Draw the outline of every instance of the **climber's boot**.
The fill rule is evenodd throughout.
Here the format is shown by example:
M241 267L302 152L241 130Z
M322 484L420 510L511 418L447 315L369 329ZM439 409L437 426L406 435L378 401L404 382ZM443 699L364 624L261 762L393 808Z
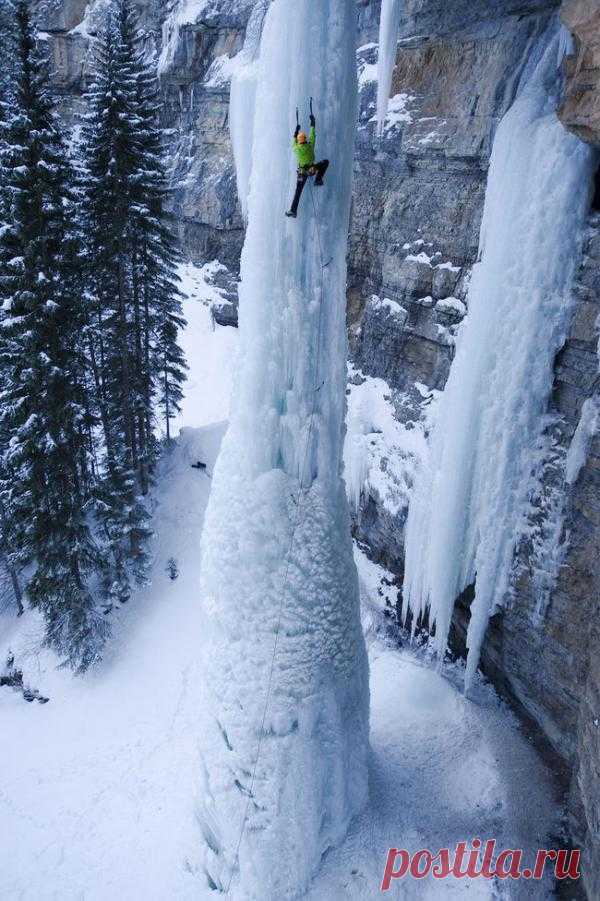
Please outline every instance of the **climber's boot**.
M315 186L324 186L323 178L329 166L329 160L324 160L315 164L314 168L316 174L315 183L314 181Z

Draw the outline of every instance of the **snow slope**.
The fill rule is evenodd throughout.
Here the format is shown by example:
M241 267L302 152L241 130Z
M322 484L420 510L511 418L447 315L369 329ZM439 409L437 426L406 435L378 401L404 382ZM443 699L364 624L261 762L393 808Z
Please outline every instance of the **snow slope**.
M24 670L26 682L50 698L48 704L26 703L21 694L8 688L0 688L0 715L3 737L0 750L2 859L0 870L0 898L6 901L17 899L74 901L78 899L195 899L199 897L197 866L199 843L194 815L192 787L197 779L201 683L197 671L198 647L204 628L197 586L197 545L210 484L208 476L191 469L190 463L200 458L213 465L223 428L209 427L203 430L185 430L177 447L161 466L154 567L151 588L133 602L115 627L119 639L111 645L110 657L95 671L77 679L57 667L58 661L51 653L38 651L43 626L35 616L27 615L25 622L3 617L1 648L3 661L9 647ZM169 579L165 565L173 555L181 572L176 582Z
M529 744L519 735L515 721L489 685L476 678L470 701L461 693L464 667L449 667L444 678L435 669L431 649L398 649L395 642L385 638L378 613L386 573L357 552L365 623L378 628L367 632L370 664L371 720L370 798L368 808L354 822L344 844L327 856L306 901L330 901L334 899L372 899L386 897L379 892L386 852L391 846L414 852L425 847L435 853L462 840L497 838L497 848L523 848L525 863L534 861L536 848L548 847L548 832L559 828L548 774ZM467 898L476 901L541 901L554 897L549 879L540 884L461 879L437 880L399 880L386 896L405 901L436 901Z
M242 256L239 311L240 357L230 423L216 469L202 544L203 591L217 639L206 648L206 679L212 692L215 727L206 737L203 827L207 845L207 873L216 887L231 891L233 897L268 901L301 893L319 866L323 854L342 839L350 821L367 800L368 676L342 466L347 351L345 324L346 259L356 112L355 7L349 0L322 0L315 16L313 0L273 0L265 19L258 64L247 232ZM333 160L323 188L307 186L297 219L285 219L297 173L291 145L297 104L306 124L308 96L313 96L317 123L317 154ZM286 868L272 867L286 856Z
M213 284L213 275L222 266L216 261L212 261L199 268L190 263L181 265L179 272L181 281L180 288L186 298L185 315L187 326L181 336L181 344L189 367L181 413L174 421L172 433L176 434L179 427L198 427L219 422L227 418L237 355L238 336L237 329L221 327L213 321L211 309L213 304L223 303L223 292Z
M192 382L198 385L212 359L210 390L204 398L199 387L183 409L189 426L162 467L157 496L155 562L151 587L134 598L117 626L109 660L82 678L58 669L55 655L38 649L42 628L35 616L0 618L0 662L11 647L29 685L50 697L48 704L26 703L18 692L0 687L0 831L2 838L0 897L3 901L205 901L218 897L208 889L202 865L202 845L194 792L201 766L199 750L206 721L199 655L209 628L198 587L198 543L211 479L189 466L199 458L213 466L224 426L206 426L209 415L221 419L227 415L227 386L236 331L211 327L208 305L214 290L206 284L206 270L187 269L183 276L189 299L185 302ZM546 773L510 715L489 688L477 682L472 702L459 691L460 671L450 670L444 679L433 669L427 653L391 648L381 628L382 596L395 594L381 582L386 573L356 553L371 664L370 804L352 824L346 842L327 856L307 896L312 901L377 898L388 846L439 848L476 835L493 836L508 847L547 846L557 813ZM389 895L406 899L483 898L496 901L521 898L519 885L444 884L404 884ZM177 559L180 576L172 582L164 569L170 556ZM222 407L213 408L213 393L220 395ZM535 901L550 897L541 887Z
M237 340L236 330L213 327L209 303L220 298L210 283L211 264L199 269L183 265L181 273L188 327L184 339L191 370L180 425L186 424L174 449L163 459L157 479L154 554L151 586L120 611L105 661L98 669L76 678L61 668L53 652L39 649L44 629L40 617L31 611L20 619L0 617L0 667L12 650L16 666L24 671L24 683L51 699L46 705L25 703L21 693L8 688L0 688L0 720L5 741L0 744L0 831L3 835L0 896L5 901L16 899L141 899L198 899L199 878L193 874L200 848L192 788L197 779L202 684L198 674L198 645L206 629L198 592L198 543L210 487L210 478L228 415L231 366ZM170 557L176 561L180 576L172 582L166 571ZM198 459L208 464L207 474L190 468Z

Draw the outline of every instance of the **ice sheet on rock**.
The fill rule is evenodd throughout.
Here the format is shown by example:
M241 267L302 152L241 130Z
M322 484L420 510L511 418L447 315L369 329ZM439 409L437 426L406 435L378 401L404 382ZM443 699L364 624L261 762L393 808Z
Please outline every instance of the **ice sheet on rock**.
M586 460L592 439L598 430L600 417L600 398L596 396L585 400L578 425L568 450L566 461L566 482L571 485L575 483Z
M445 649L454 602L459 593L478 576L467 639L469 655L466 677L468 685L476 668L489 616L503 601L508 584L518 524L527 495L534 449L542 427L551 386L553 358L564 339L571 309L570 286L588 200L592 166L592 151L562 127L555 114L559 75L556 68L559 38L553 25L535 69L498 128L493 146L480 239L480 262L474 269L468 296L468 315L464 320L448 382L440 402L439 421L432 439L429 461L420 472L408 515L404 599L417 615L430 606L439 652Z
M377 130L379 135L383 134L387 114L392 82L393 71L395 67L399 26L402 0L382 0L379 33L377 109Z
M513 586L518 584L521 575L525 573L531 582L535 603L532 620L536 626L540 624L547 612L560 569L563 564L568 546L569 532L565 525L565 479L567 452L560 439L560 417L555 414L546 416L547 423L534 452L533 474L517 543L516 561L511 579L511 594Z
M162 49L158 63L158 72L162 75L170 69L174 62L177 49L180 38L180 30L182 26L195 22L197 18L208 5L208 0L173 0L170 10L163 23L162 30Z
M565 57L573 55L575 52L575 43L574 38L570 30L565 26L561 24L559 31L559 35L557 61L557 67L561 66Z
M215 58L208 70L202 82L204 88L221 88L228 85L233 79L241 62L238 55L229 57L226 53Z
M243 48L237 58L238 64L231 82L229 119L231 140L235 164L238 193L243 216L246 221L252 162L255 106L258 72L258 62L261 35L270 0L257 0L249 19Z
M202 598L214 631L205 656L205 681L211 688L214 719L205 734L203 783L199 816L206 840L206 869L212 884L226 888L233 872L232 897L263 900L295 897L305 889L326 850L342 840L352 816L365 804L367 789L368 696L366 650L360 627L357 575L353 561L348 509L342 475L346 371L345 297L346 260L356 108L355 7L347 0L322 0L315 16L314 0L274 0L266 16L259 58L247 234L242 257L239 317L240 358L228 432L215 470L202 544ZM306 187L297 220L285 219L296 176L291 144L296 105L302 106L313 95L317 126L317 155L333 160L323 188ZM261 729L273 659L272 694ZM259 736L263 736L254 785L252 781ZM272 650L281 615L276 657ZM235 852L241 834L238 869Z
M407 507L417 463L426 452L426 441L424 436L425 422L409 423L409 427L398 420L395 414L389 385L381 378L365 377L351 368L351 376L358 377L358 381L349 385L347 428L344 451L344 474L349 502L357 513L360 509L361 497L366 493L375 492L380 503L394 516ZM400 304L388 301L401 310Z
M158 73L165 76L180 60L185 65L188 52L193 52L193 46L204 34L214 32L217 16L224 22L230 22L233 36L236 28L235 22L243 19L245 14L250 13L254 0L163 0L166 10L162 28L162 48L158 63ZM192 30L189 26L195 26Z

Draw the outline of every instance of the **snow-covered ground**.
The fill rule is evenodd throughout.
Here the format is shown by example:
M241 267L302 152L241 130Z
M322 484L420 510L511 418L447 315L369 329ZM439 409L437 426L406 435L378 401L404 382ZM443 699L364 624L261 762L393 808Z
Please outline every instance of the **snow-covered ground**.
M188 377L184 387L185 394L181 412L173 424L174 435L183 426L194 428L226 420L228 415L233 374L235 370L237 349L237 329L225 328L214 323L211 311L212 303L223 303L225 293L213 284L213 276L221 266L216 260L199 268L191 264L185 264L180 267L181 291L188 300L183 307L187 325L181 336L181 344L189 366Z
M156 491L155 562L151 587L139 594L121 614L107 660L95 671L79 678L59 669L53 653L39 650L40 625L35 615L0 618L0 664L11 649L29 684L50 698L48 704L27 703L18 691L0 687L0 830L1 834L0 897L3 901L114 901L181 901L214 898L199 864L201 847L194 794L201 768L198 749L203 723L203 693L198 664L207 629L198 588L199 539L210 488L210 477L227 416L229 381L235 353L236 331L213 326L208 305L214 289L206 285L207 272L185 268L186 313L190 325L185 341L191 370L181 438L162 464ZM507 710L489 687L477 681L469 701L461 693L458 667L440 675L430 663L427 650L395 649L380 626L385 573L356 552L371 665L371 722L370 803L354 822L343 846L328 854L308 896L313 901L377 898L388 847L439 849L473 837L496 838L501 847L546 847L558 815L547 774ZM550 894L543 886L447 880L441 883L400 883L388 893L395 898L543 899ZM176 561L179 577L171 581L166 568L171 556ZM208 464L208 474L190 467L199 459Z
M355 822L343 846L328 856L309 896L310 901L344 898L367 899L378 897L386 850L399 847L412 852L426 848L435 855L440 848L454 848L460 840L496 838L498 848L524 848L524 860L533 861L536 849L546 847L547 835L558 824L548 775L530 745L523 738L514 719L491 687L479 679L469 701L462 692L463 666L449 666L442 676L432 662L432 648L399 648L383 634L381 611L386 594L385 571L372 563L357 548L355 555L360 575L364 622L369 651L371 680L371 737L370 802L365 812ZM479 899L543 899L553 897L548 885L490 883L485 880L450 879L445 881L404 879L391 888L387 896L413 901L462 898Z

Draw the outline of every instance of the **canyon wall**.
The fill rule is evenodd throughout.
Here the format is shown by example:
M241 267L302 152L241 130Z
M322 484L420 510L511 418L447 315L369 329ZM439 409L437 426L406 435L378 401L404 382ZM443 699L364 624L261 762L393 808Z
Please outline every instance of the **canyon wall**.
M374 142L372 117L375 88L365 83L357 161L349 298L349 322L353 359L363 374L386 380L398 418L408 426L423 419L431 393L443 388L453 354L453 333L464 309L447 298L465 302L470 268L475 261L491 143L497 123L512 102L521 71L556 4L481 4L453 5L452 21L433 3L407 3L394 75L391 125L380 142ZM527 525L515 557L512 591L490 624L482 658L483 669L536 732L541 731L568 794L569 827L573 842L585 848L585 887L590 898L600 897L600 653L598 622L600 590L597 561L600 544L600 445L593 420L598 389L598 326L600 310L600 217L592 208L576 280L573 315L567 341L555 360L553 390ZM560 121L582 138L600 146L600 76L596 68L600 30L597 2L567 2L562 15L576 39L564 63L566 81ZM362 495L356 522L357 539L403 580L403 533L408 503L385 503L394 493L373 478ZM462 652L468 623L468 594L455 610L453 648ZM570 485L566 480L575 433L577 447L584 443L581 468ZM369 46L359 56L359 66L373 62ZM380 303L380 297L396 302L396 308ZM381 460L390 481L394 470ZM583 183L580 191L592 193L594 187Z
M357 0L360 38L357 52L360 104L349 262L348 321L354 386L376 378L404 436L426 433L429 406L443 389L453 357L455 338L466 309L469 275L476 258L490 152L496 127L515 97L520 78L545 27L560 5L558 0L405 0L390 106L383 137L374 133L379 0ZM567 341L555 360L552 394L526 528L517 548L511 594L489 625L482 667L552 752L566 788L572 840L586 849L585 880L589 898L600 897L600 653L598 552L600 548L600 440L596 434L598 379L598 316L600 312L600 215L592 208L576 280L573 316ZM217 257L228 267L227 283L233 300L244 224L237 199L228 130L229 81L243 42L252 0L172 0L164 6L156 0L137 0L149 50L159 57L173 189L172 212L187 256L200 264ZM403 540L413 461L373 427L373 441L380 449L358 494L354 523L355 537L402 582ZM575 40L563 64L566 78L560 121L584 140L600 146L600 11L594 0L566 0L561 13ZM42 36L48 40L55 90L65 116L71 122L90 68L87 49L105 0L46 0L34 3ZM463 646L468 616L467 598L457 608L453 630L454 648Z

